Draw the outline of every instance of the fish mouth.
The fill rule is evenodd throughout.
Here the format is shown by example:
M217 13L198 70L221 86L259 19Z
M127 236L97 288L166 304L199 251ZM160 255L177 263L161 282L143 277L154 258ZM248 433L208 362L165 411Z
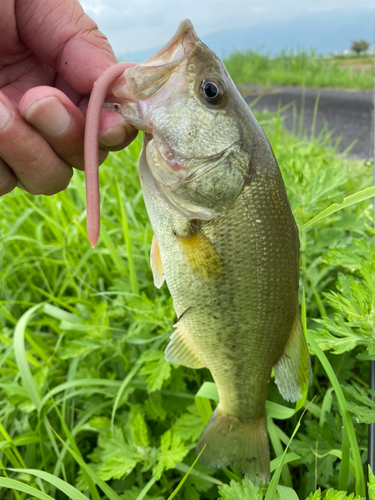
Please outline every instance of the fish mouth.
M188 165L183 163L178 157L176 153L162 138L155 130L153 133L144 133L144 143L146 149L149 142L153 141L153 144L158 157L158 164L163 163L169 167L171 175L172 182L167 185L171 189L175 188L184 181L188 174Z
M194 28L190 20L187 19L181 22L175 34L168 43L153 55L144 61L141 65L154 66L159 66L177 62L183 59L193 50L196 43L201 41L195 32Z
M117 98L123 100L137 101L148 98L157 92L171 76L179 66L187 62L195 52L196 43L202 43L194 30L192 23L187 19L181 22L175 34L169 42L157 52L143 62L133 67L126 70L123 76L119 78L111 88L112 94Z

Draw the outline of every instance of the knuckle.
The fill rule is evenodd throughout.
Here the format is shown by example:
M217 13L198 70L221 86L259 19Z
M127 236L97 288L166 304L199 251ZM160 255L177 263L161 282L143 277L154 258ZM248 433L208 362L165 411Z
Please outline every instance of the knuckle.
M73 174L73 169L70 167L65 167L63 171L60 175L59 178L52 183L45 189L43 190L44 192L39 194L43 194L49 196L56 194L64 190L68 187Z

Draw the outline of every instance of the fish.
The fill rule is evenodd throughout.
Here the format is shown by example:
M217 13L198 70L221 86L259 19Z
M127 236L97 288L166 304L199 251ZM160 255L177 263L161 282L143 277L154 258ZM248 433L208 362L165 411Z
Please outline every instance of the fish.
M134 127L143 132L144 142L139 161L139 174L146 207L154 233L150 256L155 287L159 288L166 282L170 291L178 320L165 352L166 361L193 369L207 368L211 373L219 392L219 402L196 445L196 452L208 467L221 469L229 466L241 471L256 484L270 480L270 458L266 414L266 400L273 368L278 391L286 401L299 401L307 390L311 379L310 360L299 313L298 296L299 270L299 238L282 177L271 147L262 129L231 79L220 58L199 39L190 21L184 20L170 41L154 55L137 66L111 70L111 94L115 100L104 105L119 113ZM95 164L88 175L91 179Z

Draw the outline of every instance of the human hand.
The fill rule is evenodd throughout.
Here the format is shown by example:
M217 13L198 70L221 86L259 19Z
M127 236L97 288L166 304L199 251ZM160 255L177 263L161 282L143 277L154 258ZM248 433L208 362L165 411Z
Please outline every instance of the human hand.
M97 29L96 25L83 11L77 0L6 0L2 4L0 23L0 195L10 192L17 184L33 194L53 194L67 187L72 175L72 167L83 169L83 141L87 100L85 96L91 92L95 80L109 67L117 62L108 41ZM99 143L101 147L99 152L100 162L104 161L108 150L118 150L127 146L135 137L137 132L116 113L104 109L101 117Z

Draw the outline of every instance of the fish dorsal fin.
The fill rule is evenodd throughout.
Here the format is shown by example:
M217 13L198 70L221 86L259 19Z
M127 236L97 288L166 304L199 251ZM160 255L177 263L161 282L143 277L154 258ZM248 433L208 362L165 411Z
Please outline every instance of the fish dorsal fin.
M177 323L177 328L171 336L170 341L165 351L165 359L170 363L182 365L189 368L196 368L194 369L204 368L205 366L200 358L194 350L187 339L183 331L181 323Z
M195 276L207 280L212 280L225 277L226 271L224 265L218 254L209 240L202 232L199 228L192 233L191 235L185 236L176 235L188 265Z
M275 366L275 382L277 385L280 393L283 398L288 401L295 402L301 399L311 383L312 377L311 365L306 342L299 314L296 319L293 325L292 331L284 351L279 361Z
M163 285L165 278L161 257L159 245L155 235L154 235L152 240L150 256L150 261L151 267L153 274L154 285L159 289Z

